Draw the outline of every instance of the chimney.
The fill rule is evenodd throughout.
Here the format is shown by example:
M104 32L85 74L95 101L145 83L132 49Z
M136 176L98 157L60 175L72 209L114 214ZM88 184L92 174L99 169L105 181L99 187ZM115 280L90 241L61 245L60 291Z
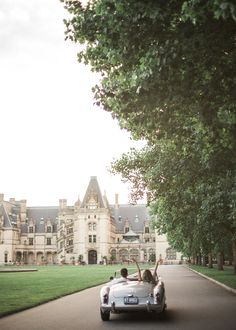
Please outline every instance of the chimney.
M27 200L23 199L19 201L21 202L20 203L21 213L26 213L26 208Z
M59 206L62 211L64 209L67 208L67 199L59 199Z
M117 194L115 194L115 208L118 209L119 205L119 195Z

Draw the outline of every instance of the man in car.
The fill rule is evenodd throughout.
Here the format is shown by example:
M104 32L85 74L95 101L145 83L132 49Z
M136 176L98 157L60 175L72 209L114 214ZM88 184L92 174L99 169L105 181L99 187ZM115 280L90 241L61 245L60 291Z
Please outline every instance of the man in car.
M116 284L124 282L126 282L130 279L126 278L128 277L128 272L127 268L122 268L120 271L120 275L122 275L118 278L114 278L111 282L110 281L108 285L110 286Z

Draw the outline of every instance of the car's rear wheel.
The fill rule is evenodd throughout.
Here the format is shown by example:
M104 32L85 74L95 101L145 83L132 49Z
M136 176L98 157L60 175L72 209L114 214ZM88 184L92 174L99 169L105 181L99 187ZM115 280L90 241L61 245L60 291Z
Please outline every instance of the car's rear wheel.
M101 308L100 311L101 319L104 321L109 321L110 317L110 311L103 311Z

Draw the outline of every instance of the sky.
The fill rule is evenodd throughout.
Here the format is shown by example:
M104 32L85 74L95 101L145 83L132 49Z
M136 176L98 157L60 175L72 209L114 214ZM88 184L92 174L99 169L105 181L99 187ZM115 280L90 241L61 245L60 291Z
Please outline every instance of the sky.
M68 205L73 205L80 197L82 201L91 176L96 176L103 194L105 190L109 202L113 204L115 200L115 194L119 194L119 203L129 203L130 184L124 184L119 176L110 175L108 169L112 160L118 158L132 147L139 147L139 143L131 140L128 132L121 130L109 113L95 106L91 88L99 81L99 76L91 72L89 67L78 63L76 56L79 46L65 40L63 19L68 15L59 0L0 0L0 143L1 147L0 170L0 193L4 194L5 201L13 197L17 200L26 199L28 206L39 206L58 205L59 198L66 198Z

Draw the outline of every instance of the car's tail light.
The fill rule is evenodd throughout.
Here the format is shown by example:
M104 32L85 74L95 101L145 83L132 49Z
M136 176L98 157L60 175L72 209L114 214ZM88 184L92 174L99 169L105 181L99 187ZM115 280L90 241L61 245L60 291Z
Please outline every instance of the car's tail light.
M160 303L161 299L160 293L158 293L160 292L156 293L155 297L156 303Z
M105 294L103 297L103 302L104 304L108 304L108 294Z

